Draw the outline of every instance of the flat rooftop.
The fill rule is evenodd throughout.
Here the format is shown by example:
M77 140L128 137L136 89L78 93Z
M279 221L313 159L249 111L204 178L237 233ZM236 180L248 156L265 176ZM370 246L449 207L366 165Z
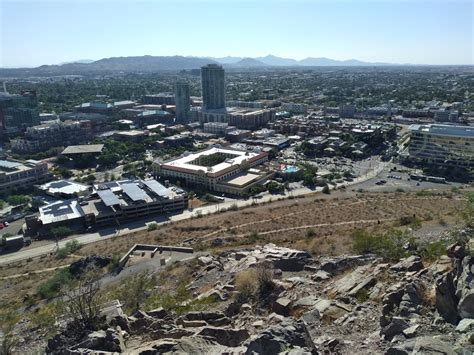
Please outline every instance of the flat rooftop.
M128 131L120 131L113 133L116 135L123 136L127 136L134 137L139 136L146 135L146 133L145 131L137 130L132 130Z
M202 171L216 173L226 169L230 167L242 164L245 161L260 156L256 153L236 150L214 147L197 153L191 153L174 160L165 163L161 166L165 168L173 167L185 169L194 172ZM200 157L212 155L219 153L231 156L231 157L220 163L210 167L194 164L193 162L199 159Z
M260 175L258 175L250 173L245 173L235 177L225 183L232 185L240 187L244 186L260 178Z
M154 179L150 179L148 180L129 180L113 181L94 185L94 190L104 205L108 207L115 206L125 206L140 202L149 203L161 199L171 199L179 195L171 189L167 188Z
M437 124L432 124L422 125L416 124L409 127L411 131L416 131L425 133L429 133L434 135L447 136L463 137L474 138L474 127L468 126L441 125Z
M79 194L88 191L89 187L86 185L78 183L73 181L65 180L60 180L58 181L52 181L39 186L39 189L49 194L53 195L57 193L68 195Z
M63 150L62 154L82 154L97 153L101 153L103 149L104 145L102 144L91 144L89 145L72 145L67 147Z
M269 111L269 109L258 108L244 107L227 107L227 113L231 114L246 115L251 115L263 113Z
M43 224L47 224L59 222L76 219L82 217L84 213L78 201L74 200L69 200L65 201L59 201L39 208L40 218Z
M12 174L24 171L27 171L34 168L38 165L40 164L40 162L33 160L29 160L25 162L21 162L8 160L0 160L0 173L8 174Z

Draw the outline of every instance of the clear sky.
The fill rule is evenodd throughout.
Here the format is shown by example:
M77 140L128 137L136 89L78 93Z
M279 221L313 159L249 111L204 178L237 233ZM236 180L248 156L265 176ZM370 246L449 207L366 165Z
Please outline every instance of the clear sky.
M474 12L472 0L206 0L55 0L0 0L0 67L16 67L52 64L82 59L99 59L107 57L144 55L239 56L257 57L269 54L300 59L307 57L328 57L334 59L357 59L367 61L422 64L474 64L473 32Z

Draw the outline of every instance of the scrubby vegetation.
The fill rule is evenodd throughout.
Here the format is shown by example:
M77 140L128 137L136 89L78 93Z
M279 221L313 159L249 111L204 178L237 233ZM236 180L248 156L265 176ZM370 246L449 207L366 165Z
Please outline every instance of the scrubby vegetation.
M410 233L394 229L385 233L379 234L361 230L356 231L353 235L353 246L354 252L361 254L368 253L373 253L389 261L396 261L404 257L412 255L417 255L427 260L433 260L444 254L448 245L454 241L453 239L439 240L432 242L425 242L416 240Z
M59 259L63 259L67 257L68 255L72 254L81 248L81 244L76 240L71 240L66 243L65 247L57 249L56 256Z
M37 292L38 296L43 299L50 299L57 296L62 288L72 283L73 277L70 272L66 269L62 269L57 271L54 276L46 281L39 285Z

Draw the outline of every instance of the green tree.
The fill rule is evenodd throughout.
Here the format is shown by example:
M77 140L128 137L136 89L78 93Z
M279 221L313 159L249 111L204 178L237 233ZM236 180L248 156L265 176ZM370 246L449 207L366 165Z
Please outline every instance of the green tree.
M52 234L54 238L60 239L68 236L72 234L72 230L69 227L65 226L56 226L58 227L51 228L51 234Z
M29 197L24 195L12 195L7 198L7 202L11 205L14 206L26 204L29 200Z

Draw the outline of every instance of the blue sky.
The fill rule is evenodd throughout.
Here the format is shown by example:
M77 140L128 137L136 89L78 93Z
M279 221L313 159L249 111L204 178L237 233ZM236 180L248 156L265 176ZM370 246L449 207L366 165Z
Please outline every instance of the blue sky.
M80 59L100 59L106 57L144 55L243 56L263 56L269 54L300 59L307 57L323 57L397 63L430 64L474 64L473 1L469 0L253 0L157 0L153 1L81 0L0 0L0 67L36 66Z

